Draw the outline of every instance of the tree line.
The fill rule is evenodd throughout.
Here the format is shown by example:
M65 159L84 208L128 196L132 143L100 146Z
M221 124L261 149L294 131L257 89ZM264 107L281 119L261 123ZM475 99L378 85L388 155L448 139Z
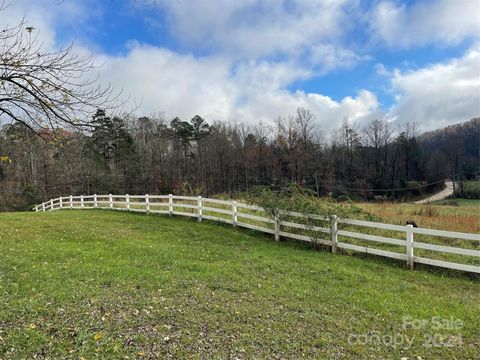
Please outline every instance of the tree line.
M110 116L105 110L97 110L91 121L92 129L88 131L40 128L33 132L31 128L20 122L4 125L0 132L0 205L2 210L23 209L36 202L61 195L120 193L139 194L201 194L207 196L223 193L233 195L247 190L256 185L280 186L292 183L311 189L319 196L351 197L369 199L392 199L412 196L441 185L442 179L456 177L474 177L479 168L480 118L459 125L419 136L415 124L409 123L395 129L385 120L373 120L361 129L345 118L338 129L329 137L323 136L314 116L308 109L299 108L294 115L278 118L272 125L219 122L209 123L198 114L188 121L176 117L168 122L162 115L124 118Z

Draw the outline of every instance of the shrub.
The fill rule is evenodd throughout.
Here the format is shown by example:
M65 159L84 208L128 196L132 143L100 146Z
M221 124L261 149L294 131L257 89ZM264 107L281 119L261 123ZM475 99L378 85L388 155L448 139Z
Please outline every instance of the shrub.
M281 210L299 212L306 215L311 214L316 214L326 216L336 215L340 217L350 217L360 215L368 215L359 207L355 205L352 201L343 199L339 202L331 198L326 198L318 199L313 191L305 189L295 184L291 184L286 186L277 188L265 186L257 186L252 188L245 194L245 198L249 204L253 204L261 207L273 218L276 216L283 216L278 212Z
M313 229L317 226L325 227L325 220L321 220L311 215L320 215L328 219L333 215L345 218L349 217L360 218L371 220L375 220L373 216L369 214L354 204L351 200L339 202L332 198L325 198L319 199L314 192L303 188L295 184L291 184L284 187L277 188L265 186L258 186L253 188L243 196L249 204L256 205L264 209L273 220L282 221L301 222L309 228L303 233L312 239L311 245L315 248L321 248L320 241L321 233ZM300 221L298 217L289 215L281 210L295 212L303 214Z

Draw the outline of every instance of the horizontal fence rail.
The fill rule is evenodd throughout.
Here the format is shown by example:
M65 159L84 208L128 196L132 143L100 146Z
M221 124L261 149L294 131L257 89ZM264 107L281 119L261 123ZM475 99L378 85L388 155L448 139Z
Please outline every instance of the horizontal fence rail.
M93 209L97 208L185 216L197 218L198 221L209 220L218 221L270 234L278 241L281 237L304 241L330 247L332 254L341 249L370 254L405 261L408 268L412 269L415 263L423 264L475 273L480 273L480 235L476 234L421 228L415 228L411 225L404 226L359 220L337 218L334 214L330 217L314 214L305 215L301 213L281 210L273 219L261 207L211 198L169 195L112 195L95 195L88 195L59 197L35 206L34 211L49 211L63 209ZM431 253L453 256L455 261L428 257ZM374 235L367 232L373 230L389 234ZM414 241L414 237L423 236L420 240ZM455 246L467 242L466 247ZM372 247L372 243L383 247L379 248ZM422 251L421 256L415 255L418 251ZM462 263L458 260L470 263Z

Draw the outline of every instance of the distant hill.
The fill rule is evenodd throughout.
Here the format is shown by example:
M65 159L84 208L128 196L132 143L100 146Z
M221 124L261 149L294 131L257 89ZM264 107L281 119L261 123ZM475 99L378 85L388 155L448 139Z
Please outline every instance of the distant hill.
M417 141L423 153L429 156L425 159L427 166L427 173L430 178L452 177L454 176L458 179L470 179L478 177L480 165L480 116L465 122L453 125L425 133L417 137Z
M424 133L417 137L418 141L426 142L437 139L440 137L461 135L462 136L467 135L472 132L475 133L478 138L480 131L480 117L477 117L465 122L454 124L449 126Z

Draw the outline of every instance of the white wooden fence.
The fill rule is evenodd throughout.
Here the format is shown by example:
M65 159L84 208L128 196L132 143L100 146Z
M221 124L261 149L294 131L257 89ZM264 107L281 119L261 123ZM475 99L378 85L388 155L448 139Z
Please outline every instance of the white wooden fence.
M52 199L34 207L33 211L48 211L60 209L86 209L99 208L195 217L199 222L203 219L223 222L274 235L276 242L282 237L321 244L329 246L334 254L339 249L351 250L405 261L408 268L412 269L415 263L424 264L476 273L480 273L479 261L469 264L416 256L413 249L420 249L443 253L460 255L462 260L474 257L480 258L480 251L475 249L480 247L480 235L422 228L415 228L411 225L404 226L358 220L346 219L310 214L308 218L320 222L326 222L326 227L314 226L303 223L306 217L303 213L280 211L280 216L272 219L260 207L229 201L209 198L170 195L94 195L71 196ZM364 233L350 230L355 227L375 229L402 234L400 239ZM438 238L456 239L455 242L470 242L470 248L451 246ZM399 252L371 247L371 242L401 247ZM432 236L437 243L414 241L414 235ZM360 245L347 242L344 238L365 242ZM338 229L341 227L349 230Z

